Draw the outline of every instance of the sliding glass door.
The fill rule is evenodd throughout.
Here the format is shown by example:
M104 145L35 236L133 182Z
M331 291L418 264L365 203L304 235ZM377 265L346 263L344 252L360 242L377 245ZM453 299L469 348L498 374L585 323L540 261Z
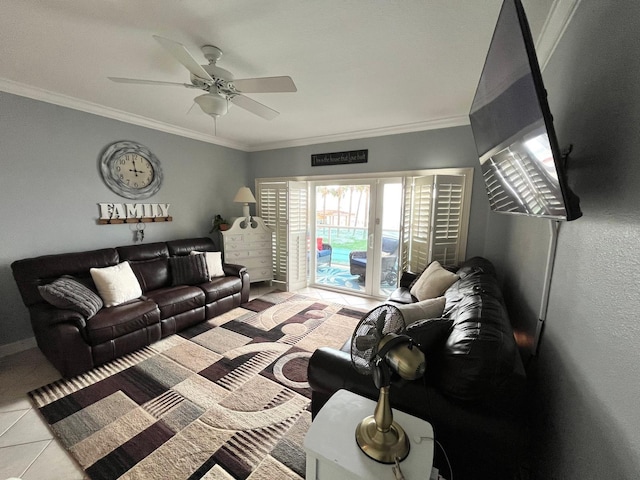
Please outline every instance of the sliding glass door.
M396 287L398 271L398 258L402 204L402 183L401 178L363 180L311 182L311 194L313 218L312 231L314 255L311 256L310 283L317 285L377 296L385 296Z

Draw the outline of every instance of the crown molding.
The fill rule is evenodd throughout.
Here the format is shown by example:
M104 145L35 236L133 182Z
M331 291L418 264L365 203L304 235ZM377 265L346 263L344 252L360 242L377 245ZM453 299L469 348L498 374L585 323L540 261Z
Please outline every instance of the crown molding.
M241 144L191 130L179 127L145 117L57 93L24 84L0 77L0 90L9 93L21 96L104 117L176 135L247 152L247 145Z
M304 146L327 143L399 134L409 133L468 125L470 123L467 115L462 115L446 118L387 127L320 136L303 138L294 140L262 144L249 147L247 151L252 152Z
M541 31L540 35L536 44L536 50L541 70L544 71L557 46L573 17L581 1L582 0L555 0L552 5Z
M148 128L242 151L249 152L295 147L318 144L421 131L465 125L470 122L466 115L389 127L298 139L251 146L230 141L171 125L148 118L42 89L6 79L0 78L0 90L9 93L49 103Z

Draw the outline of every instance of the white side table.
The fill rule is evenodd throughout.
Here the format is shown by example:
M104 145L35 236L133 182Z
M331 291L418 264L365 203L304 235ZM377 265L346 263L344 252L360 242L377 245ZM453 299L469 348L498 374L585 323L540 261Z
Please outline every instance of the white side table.
M362 452L356 442L355 435L356 427L363 418L373 414L376 402L370 400L345 390L338 390L320 411L313 422L304 440L306 455L306 480L394 480L392 465L383 464L371 459ZM410 443L410 452L406 459L399 464L406 480L428 480L431 474L434 450L433 429L428 422L399 411L393 410L394 419L405 431Z

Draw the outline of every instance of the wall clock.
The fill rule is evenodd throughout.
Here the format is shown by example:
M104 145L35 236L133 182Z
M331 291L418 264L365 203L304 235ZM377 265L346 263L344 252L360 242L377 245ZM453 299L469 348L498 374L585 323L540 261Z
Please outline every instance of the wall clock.
M135 142L127 141L121 141L108 145L100 159L100 171L105 184L114 192L123 197L131 199L142 199L147 198L159 191L163 180L163 176L160 163L156 156L145 146Z

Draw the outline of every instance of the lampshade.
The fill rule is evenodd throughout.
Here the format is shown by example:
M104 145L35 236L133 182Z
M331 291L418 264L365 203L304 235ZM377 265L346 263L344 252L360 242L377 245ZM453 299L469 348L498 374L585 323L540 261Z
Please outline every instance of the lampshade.
M244 186L238 190L233 201L239 203L256 203L256 200L251 191L248 187Z
M218 94L210 93L198 96L194 100L201 108L205 113L214 117L218 117L227 113L228 109L228 102L226 98Z
M243 217L249 217L250 215L249 203L256 203L256 200L251 191L247 186L242 186L238 191L233 201L239 203L243 203Z

